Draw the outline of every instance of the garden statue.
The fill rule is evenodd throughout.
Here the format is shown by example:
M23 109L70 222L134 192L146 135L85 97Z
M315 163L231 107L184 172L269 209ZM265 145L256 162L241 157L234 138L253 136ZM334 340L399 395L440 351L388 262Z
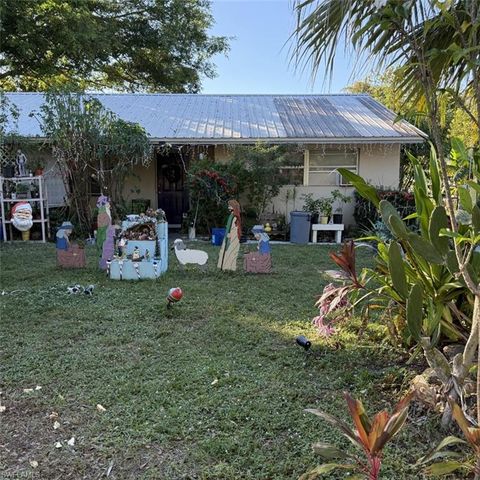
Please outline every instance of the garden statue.
M239 251L241 234L241 217L240 204L234 199L228 201L228 208L230 212L227 222L225 235L221 247L217 267L224 270L236 271L237 265L237 259Z
M62 224L58 229L56 235L56 248L60 250L68 250L70 244L69 237L73 231L73 227L72 223L67 221L62 223Z
M57 266L68 268L82 268L86 266L86 262L85 249L83 245L76 244L72 244L69 238L74 228L71 222L65 221L62 224L57 231L56 238Z
M29 240L30 236L30 230L33 225L32 206L27 202L19 202L14 205L11 212L12 219L12 223L15 228L22 232L22 238L24 241Z
M187 249L182 239L178 238L174 241L174 248L175 254L179 262L183 266L190 264L195 264L200 266L205 267L208 261L208 255L205 251L201 250L191 249Z
M27 176L26 169L27 159L24 153L19 149L17 151L16 158L17 172L19 177L23 177Z
M271 251L269 241L270 240L262 225L255 225L252 230L252 232L258 242L257 251L245 254L244 259L244 270L249 273L271 273L272 264L271 263Z

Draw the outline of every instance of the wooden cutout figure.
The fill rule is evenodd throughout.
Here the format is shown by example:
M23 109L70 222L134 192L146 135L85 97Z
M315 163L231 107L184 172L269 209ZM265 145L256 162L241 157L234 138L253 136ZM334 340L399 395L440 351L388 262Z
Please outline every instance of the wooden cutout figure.
M182 266L189 264L195 264L200 266L205 267L208 261L208 255L205 251L193 249L187 249L182 239L177 238L174 242L174 248L177 259Z
M227 222L225 236L222 243L219 256L217 267L225 271L236 271L237 267L237 259L240 247L241 229L241 217L240 204L234 199L228 201L228 208L230 212Z
M257 251L245 254L244 259L244 270L249 273L271 273L272 268L271 257L271 250L269 242L270 239L268 235L265 231L262 225L257 225L253 227L252 232L258 242Z
M86 265L86 260L85 249L77 244L71 244L69 237L73 230L73 226L69 221L61 223L62 224L57 231L56 236L57 262L57 266L65 268L84 268Z
M99 266L104 271L107 267L107 260L112 260L114 253L114 241L115 229L112 225L112 222L110 206L110 199L102 194L97 201L98 214L97 223L97 233L96 242L100 257Z

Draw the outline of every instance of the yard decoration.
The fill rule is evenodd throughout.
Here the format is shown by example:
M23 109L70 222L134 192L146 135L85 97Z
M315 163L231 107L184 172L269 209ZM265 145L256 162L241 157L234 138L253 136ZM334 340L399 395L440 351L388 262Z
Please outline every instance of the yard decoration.
M271 263L271 250L269 242L269 237L262 225L255 225L252 230L252 232L258 242L257 251L245 254L244 259L244 270L249 273L271 273L272 264Z
M156 210L149 209L145 214L135 215L130 215L122 222L121 231L117 237L116 248L113 249L108 266L108 275L111 279L124 280L156 279L168 269L168 224L165 219L165 212L160 209ZM155 255L157 250L160 255Z
M314 414L340 429L343 435L361 451L363 452L366 458L362 459L357 456L344 451L333 445L324 443L314 443L313 451L327 461L344 460L348 463L326 463L301 476L299 480L308 480L316 478L321 474L330 472L336 469L349 470L362 474L367 480L379 480L383 448L402 428L407 418L409 405L414 393L407 394L397 405L391 415L384 410L376 414L374 418L370 420L361 401L354 399L346 391L344 394L355 428L353 429L345 422L317 409L306 409L305 411Z
M171 308L173 304L178 302L182 299L183 295L183 293L182 289L178 287L173 287L175 288L171 288L168 292L167 299L167 308Z
M57 231L56 236L57 266L68 268L82 268L86 266L86 261L85 250L82 245L75 244L71 244L69 238L73 230L73 224L67 221L62 223L62 224Z
M17 151L16 158L15 162L16 162L18 177L23 177L27 176L26 167L27 162L27 158L23 152L19 149Z
M240 247L241 229L241 215L240 204L235 200L232 199L228 201L228 208L230 212L226 226L226 233L221 247L217 267L225 271L236 271L237 267L237 259Z
M12 223L15 228L22 232L22 239L25 241L29 240L30 236L30 230L33 226L32 207L28 202L19 202L14 205L11 212L12 214Z
M206 252L201 250L187 249L182 239L177 238L174 242L174 249L176 257L179 262L182 266L189 264L195 264L201 266L206 266L208 259L208 255Z
M114 228L112 224L110 201L107 196L101 195L97 201L98 214L97 221L97 234L96 239L97 247L100 253L99 267L103 270L107 270L107 260L113 257L114 243Z

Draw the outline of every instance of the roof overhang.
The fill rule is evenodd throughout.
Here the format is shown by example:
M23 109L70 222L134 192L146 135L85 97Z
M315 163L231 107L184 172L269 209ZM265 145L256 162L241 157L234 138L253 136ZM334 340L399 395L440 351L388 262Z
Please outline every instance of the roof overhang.
M258 143L277 144L334 144L338 145L351 144L416 144L425 142L428 138L416 137L383 137L367 138L363 137L357 138L345 138L340 138L248 138L156 138L150 138L150 142L154 144L169 144L176 145L180 144L191 145L218 145L241 144L254 144Z
M374 137L370 138L362 137L357 138L353 137L325 138L149 138L150 143L157 145L161 144L182 145L206 145L253 144L259 143L274 144L309 144L320 145L369 144L416 144L426 142L428 138L419 137ZM43 142L48 143L49 139L45 137L33 136L35 137L22 137L34 142Z

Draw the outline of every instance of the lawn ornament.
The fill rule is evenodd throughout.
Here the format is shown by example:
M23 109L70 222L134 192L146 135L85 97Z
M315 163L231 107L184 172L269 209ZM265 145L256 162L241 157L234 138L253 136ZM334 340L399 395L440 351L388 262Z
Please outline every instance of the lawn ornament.
M82 290L82 289L81 285L77 285L79 284L72 286L67 288L68 293L73 294L77 294L81 292Z
M70 242L69 238L74 228L71 222L66 221L62 223L62 224L58 229L56 235L56 248L62 250L68 250L69 246L70 246Z
M190 264L195 264L201 266L205 266L208 261L208 254L204 251L201 250L187 249L182 239L176 239L174 242L174 248L175 254L179 262L183 266Z
M94 285L93 284L86 286L84 289L84 294L89 295L93 295Z
M178 287L174 287L169 290L167 297L167 308L171 308L173 304L179 302L183 296L183 291Z
M23 177L27 176L26 170L27 158L23 152L19 149L18 148L16 155L16 160L15 160L17 168L17 172L19 177Z
M148 210L147 214L138 214L127 215L121 226L121 230L117 236L116 250L110 258L108 273L109 278L116 280L131 280L156 279L168 270L168 223L164 221L164 210Z
M33 225L32 206L27 202L19 202L14 205L11 211L12 223L15 228L22 232L22 238L25 242L30 239L30 230Z
M311 342L303 335L301 335L296 337L296 344L304 348L305 352L309 350L311 346Z
M237 267L237 259L240 247L241 229L241 215L240 204L234 199L228 201L228 208L230 212L227 222L225 236L222 243L219 256L217 267L225 271L236 271Z
M115 229L112 225L111 211L110 206L110 199L102 194L97 201L98 214L97 221L97 233L96 242L100 257L99 266L102 270L106 270L107 267L106 262L112 258L114 254L114 241Z
M58 229L56 235L57 266L65 268L82 268L86 266L86 256L84 247L77 244L72 244L69 239L74 227L71 222L65 221Z
M271 261L271 251L269 241L270 240L262 225L255 225L252 230L252 232L258 242L257 251L245 254L244 259L244 270L249 273L271 273L272 266Z

